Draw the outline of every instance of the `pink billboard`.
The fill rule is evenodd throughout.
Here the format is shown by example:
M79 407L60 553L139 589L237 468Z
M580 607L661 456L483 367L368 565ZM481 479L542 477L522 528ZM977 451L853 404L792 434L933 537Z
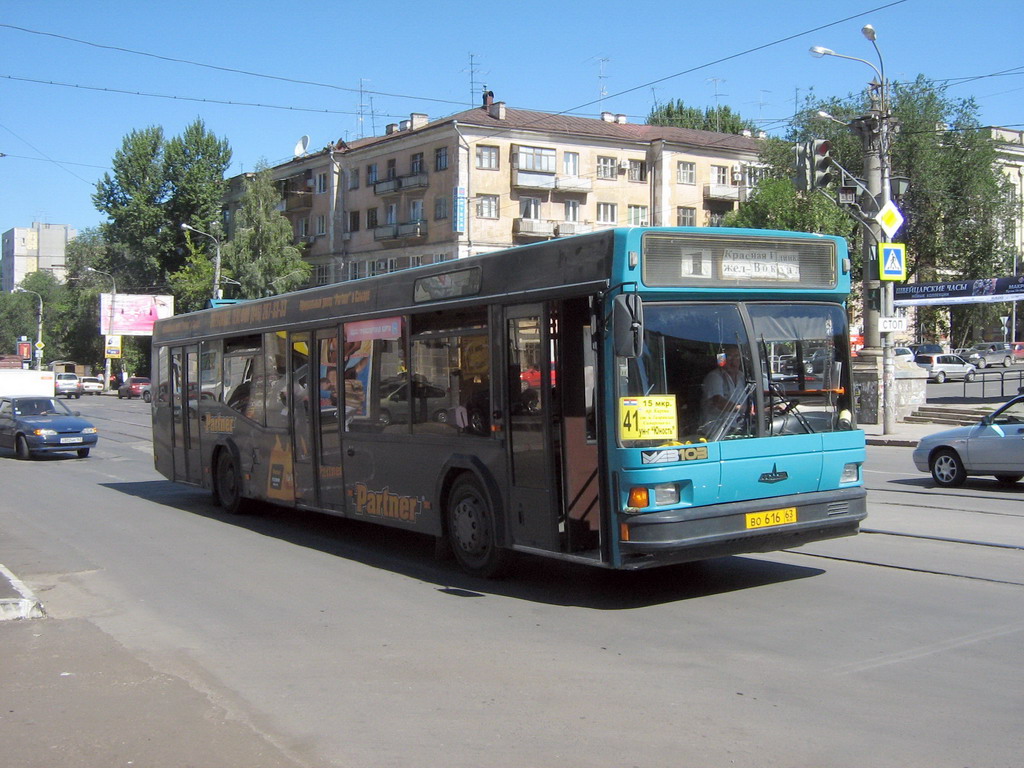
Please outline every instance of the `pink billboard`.
M101 334L108 335L146 336L152 335L153 327L156 320L174 316L173 295L148 295L116 294L112 304L110 293L102 293L100 310Z

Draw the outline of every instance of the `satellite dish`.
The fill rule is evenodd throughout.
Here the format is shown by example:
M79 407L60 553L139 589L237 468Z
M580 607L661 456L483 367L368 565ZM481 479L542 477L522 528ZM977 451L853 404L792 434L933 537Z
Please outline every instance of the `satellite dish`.
M297 142L294 148L293 153L295 157L299 157L305 154L310 140L309 135L303 135Z

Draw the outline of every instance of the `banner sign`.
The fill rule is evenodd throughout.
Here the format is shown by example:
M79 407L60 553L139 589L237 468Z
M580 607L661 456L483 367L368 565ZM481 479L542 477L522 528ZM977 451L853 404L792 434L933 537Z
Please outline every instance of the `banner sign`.
M100 313L101 335L151 336L156 319L171 318L174 314L173 295L137 295L117 293L112 303L110 293L102 293L101 298Z
M894 306L936 305L979 303L994 303L1024 300L1024 277L983 278L946 283L921 283L894 286Z

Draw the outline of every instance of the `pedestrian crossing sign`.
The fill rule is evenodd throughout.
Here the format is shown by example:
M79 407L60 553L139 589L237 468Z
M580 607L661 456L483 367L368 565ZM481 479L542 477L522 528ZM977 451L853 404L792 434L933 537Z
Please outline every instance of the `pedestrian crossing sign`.
M879 279L885 281L906 281L906 248L904 243L878 243Z

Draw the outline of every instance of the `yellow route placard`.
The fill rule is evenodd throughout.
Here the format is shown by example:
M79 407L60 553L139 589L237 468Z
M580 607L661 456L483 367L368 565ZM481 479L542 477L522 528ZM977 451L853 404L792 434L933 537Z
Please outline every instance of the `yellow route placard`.
M619 436L623 440L644 440L657 439L671 441L678 440L678 425L675 394L638 397L620 397L618 407Z

